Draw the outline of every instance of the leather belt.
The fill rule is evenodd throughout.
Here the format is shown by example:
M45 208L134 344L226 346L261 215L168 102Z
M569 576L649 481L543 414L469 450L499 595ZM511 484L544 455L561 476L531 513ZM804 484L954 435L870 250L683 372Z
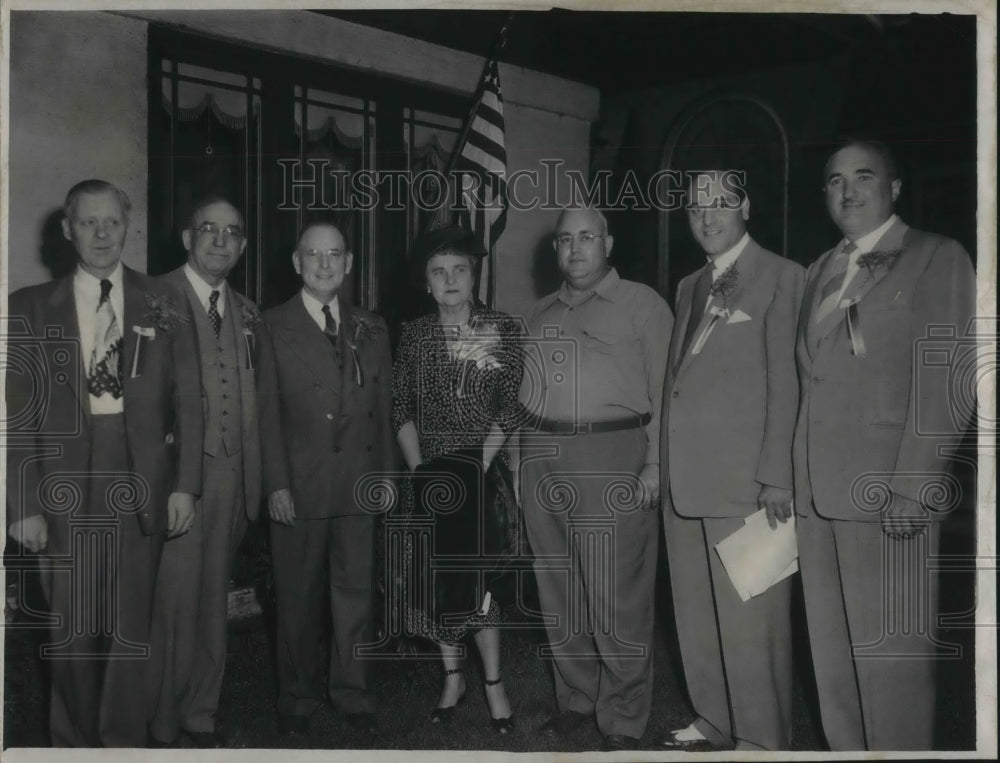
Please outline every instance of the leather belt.
M647 412L641 415L634 415L618 419L590 422L558 421L544 418L534 417L529 421L529 428L538 431L555 434L606 433L644 427L652 420L652 414Z

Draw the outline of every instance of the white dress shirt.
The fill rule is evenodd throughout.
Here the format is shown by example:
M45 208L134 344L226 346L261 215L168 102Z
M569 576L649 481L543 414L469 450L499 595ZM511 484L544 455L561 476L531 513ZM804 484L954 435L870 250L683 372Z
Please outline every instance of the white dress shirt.
M339 332L340 324L339 295L335 295L327 304L321 302L304 289L301 292L304 306L309 314L321 330L325 332L326 320L322 310L324 304L329 305L332 316Z
M101 293L100 279L78 266L73 277L73 292L80 335L81 360L85 375L89 372L91 357L95 348L96 317ZM122 351L124 355L124 344L129 338L124 320L123 269L120 261L107 279L112 285L109 300L123 340ZM97 415L123 413L123 398L114 399L109 393L98 397L89 395L91 413Z
M194 271L189 264L185 264L184 268L184 272L189 282L194 290L199 301L207 313L210 305L210 295L213 290L219 291L219 296L216 307L221 318L225 315L226 297L226 283L224 279L217 287L211 286L203 280L199 274Z

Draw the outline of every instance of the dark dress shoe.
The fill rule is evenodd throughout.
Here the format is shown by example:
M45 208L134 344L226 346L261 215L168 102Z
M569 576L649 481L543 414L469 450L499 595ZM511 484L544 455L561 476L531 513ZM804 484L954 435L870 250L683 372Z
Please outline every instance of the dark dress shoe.
M349 725L355 730L369 732L377 729L377 719L373 712L356 712L346 714L346 719Z
M282 714L278 714L278 726L280 735L292 736L303 735L307 733L309 728L308 717L304 715Z
M172 741L164 741L157 738L151 734L148 734L147 743L147 748L152 749L172 749L179 747L180 736Z
M184 733L191 741L194 748L201 749L220 749L226 747L226 739L218 730L207 732L201 732L185 731Z
M567 736L576 730L588 720L592 716L570 710L565 710L553 716L540 727L541 732L558 738L562 738Z
M641 740L637 738L625 735L617 734L611 734L604 736L601 747L601 751L632 751L640 749Z

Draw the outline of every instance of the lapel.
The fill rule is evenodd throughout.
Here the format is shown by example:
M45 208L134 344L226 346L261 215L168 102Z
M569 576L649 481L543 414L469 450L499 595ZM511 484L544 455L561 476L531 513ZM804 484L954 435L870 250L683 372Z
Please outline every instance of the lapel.
M679 359L678 373L687 366L693 357L692 351L697 342L698 338L712 320L713 316L710 309L713 305L724 306L733 313L739 305L739 301L748 286L755 279L757 267L757 253L758 245L751 239L734 263L738 274L736 285L727 300L720 296L710 296L705 312L698 319L699 323L684 356ZM707 337L702 349L711 341L711 337L726 324L727 318L720 317L711 334ZM688 320L693 319L690 313L692 305L689 298L687 305L688 318L685 322L685 331Z
M133 363L136 346L137 334L132 330L133 326L143 324L145 315L148 311L145 300L145 294L143 286L137 274L129 268L123 265L124 315L124 324L121 328L123 337L123 375L127 379ZM158 333L161 329L155 328Z
M353 309L350 303L342 297L339 301L339 307L341 323L338 337L342 362L341 375L341 399L345 400L355 385L355 372L353 356L348 341L348 332L353 332ZM355 342L356 351L358 356L358 363L361 364L362 346L361 342Z
M877 242L871 251L902 249L905 235L909 227L900 219L899 218ZM862 268L855 277L864 279L851 300L859 303L889 272L892 267L880 267L870 273ZM893 266L899 261L898 257Z
M696 282L699 271L695 271L681 282L677 298L677 319L671 345L671 359L668 367L676 373L679 368L681 360L680 351L691 315L694 283Z
M63 339L79 342L80 332L73 292L73 275L69 274L57 283L48 300L48 309L46 318L63 329ZM79 356L76 372L69 374L68 384L76 398L88 421L90 416L88 391L83 382L86 378L88 359Z

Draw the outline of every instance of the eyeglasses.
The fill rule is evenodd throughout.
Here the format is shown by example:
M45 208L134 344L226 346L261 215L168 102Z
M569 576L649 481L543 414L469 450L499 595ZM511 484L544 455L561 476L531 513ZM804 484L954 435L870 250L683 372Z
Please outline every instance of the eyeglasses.
M223 241L227 241L231 238L238 241L244 237L242 230L237 226L228 226L221 228L215 224L206 222L193 229L199 233L207 236L216 237L221 233Z
M329 258L337 258L342 257L348 253L344 250L335 249L325 250L310 249L299 252L300 256L312 259L317 258L323 255Z
M582 245L588 245L592 243L597 239L603 239L605 236L592 233L588 231L576 235L570 234L564 234L560 235L555 238L556 245L560 248L570 248L575 240Z

